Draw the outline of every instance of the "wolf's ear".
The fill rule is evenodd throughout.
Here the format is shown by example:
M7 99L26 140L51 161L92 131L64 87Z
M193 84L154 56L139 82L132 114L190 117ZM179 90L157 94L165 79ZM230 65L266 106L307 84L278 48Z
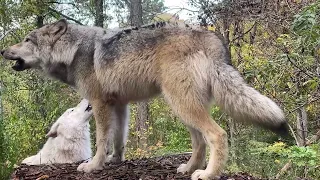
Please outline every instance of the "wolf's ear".
M59 125L57 122L53 124L50 130L46 135L47 139L49 137L54 137L52 138L57 137L57 130Z
M62 19L52 24L51 25L49 28L49 34L53 37L54 37L55 40L59 39L66 31L68 27L68 24L66 20L64 19Z
M52 137L54 138L57 137L57 132L49 131L46 135L45 137L47 138Z

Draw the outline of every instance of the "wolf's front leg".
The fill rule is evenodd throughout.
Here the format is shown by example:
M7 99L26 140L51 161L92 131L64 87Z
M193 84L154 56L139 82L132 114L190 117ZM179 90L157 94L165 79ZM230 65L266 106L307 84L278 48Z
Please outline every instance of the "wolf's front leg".
M35 162L35 158L37 158L37 155L35 155L24 159L22 162L22 164L33 165L38 164L40 163Z
M126 144L128 131L129 113L129 106L126 104L122 104L120 105L116 105L115 110L114 122L113 133L113 143L114 145L113 154L109 155L107 161L109 162L113 162L117 163L123 161L124 159L125 146Z
M95 170L102 170L105 163L106 163L107 159L107 153L106 149L108 142L108 136L112 119L111 118L112 113L115 109L114 105L111 105L101 100L96 100L90 102L93 108L94 115L96 124L96 142L97 150L95 155L90 162L80 164L78 168L77 169L78 171L91 172Z

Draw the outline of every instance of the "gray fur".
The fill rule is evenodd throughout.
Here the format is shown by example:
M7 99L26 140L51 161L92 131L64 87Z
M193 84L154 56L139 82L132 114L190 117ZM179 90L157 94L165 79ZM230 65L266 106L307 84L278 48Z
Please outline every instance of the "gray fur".
M101 28L81 26L67 23L62 20L33 31L27 37L34 42L23 42L9 48L2 53L4 57L8 59L17 60L16 70L24 70L30 68L39 68L47 74L60 80L76 88L78 92L92 104L97 128L97 152L91 162L81 164L77 170L88 172L102 169L105 162L123 160L123 156L127 129L127 117L120 116L121 112L125 114L125 110L129 102L147 99L162 93L168 103L176 113L188 127L192 138L193 155L189 162L180 166L177 172L186 173L193 173L192 179L209 179L221 174L227 160L228 148L226 132L217 124L213 121L208 112L212 98L223 109L236 120L253 122L275 131L282 131L287 132L285 119L282 110L272 101L247 85L241 76L230 64L230 58L222 41L213 33L206 31L162 25L160 27L154 26L147 26L140 29L134 28L119 30L106 30ZM114 156L108 157L105 149L112 124L120 130L114 138L116 142ZM210 149L210 158L206 169L202 171L205 153L203 136Z

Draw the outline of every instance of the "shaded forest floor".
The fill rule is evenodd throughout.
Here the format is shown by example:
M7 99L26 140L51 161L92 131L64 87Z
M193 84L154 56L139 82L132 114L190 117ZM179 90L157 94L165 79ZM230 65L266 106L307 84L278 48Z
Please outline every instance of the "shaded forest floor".
M163 179L174 180L176 179L181 180L189 180L191 175L184 175L176 172L177 167L182 163L186 163L190 157L190 154L181 154L179 155L164 156L160 157L139 159L135 160L130 160L123 162L119 164L109 164L104 170L91 173L83 173L76 170L79 163L71 164L58 164L50 165L30 166L23 164L16 169L11 178L15 180L19 179L28 180L62 179L83 180L96 180L100 179L109 180L117 179L128 180L136 180L140 179L147 180ZM253 177L246 173L239 173L237 174L229 175L225 175L221 176L220 180L261 180L258 178Z

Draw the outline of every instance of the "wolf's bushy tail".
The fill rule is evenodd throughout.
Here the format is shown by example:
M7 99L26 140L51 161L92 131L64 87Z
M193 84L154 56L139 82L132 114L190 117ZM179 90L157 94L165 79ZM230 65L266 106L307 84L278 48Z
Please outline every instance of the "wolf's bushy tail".
M220 66L213 68L213 76L211 82L212 87L212 91L214 98L215 104L221 108L229 115L234 119L245 122L249 122L269 129L277 133L282 135L286 135L288 131L287 124L285 117L283 112L277 104L267 97L261 94L256 90L246 84L238 71L231 66L227 64L222 63Z

